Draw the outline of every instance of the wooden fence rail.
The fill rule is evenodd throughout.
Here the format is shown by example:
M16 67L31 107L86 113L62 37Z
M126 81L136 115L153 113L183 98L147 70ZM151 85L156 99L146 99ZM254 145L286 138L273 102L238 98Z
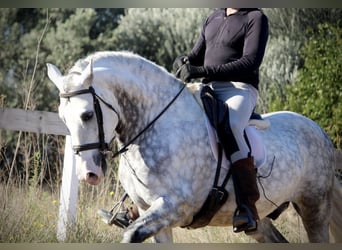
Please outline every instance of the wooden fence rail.
M29 132L49 134L62 135L66 136L65 149L63 165L62 181L60 193L60 197L59 212L57 228L57 237L59 241L65 241L67 238L68 230L72 229L76 219L76 213L78 194L78 181L76 175L76 169L74 155L72 149L71 139L67 128L59 117L57 113L42 111L34 111L9 108L0 108L0 129Z
M62 135L67 135L69 134L68 130L62 121L59 117L57 113L52 112L40 111L34 111L18 109L10 108L0 108L0 128L8 130L29 132L49 134Z

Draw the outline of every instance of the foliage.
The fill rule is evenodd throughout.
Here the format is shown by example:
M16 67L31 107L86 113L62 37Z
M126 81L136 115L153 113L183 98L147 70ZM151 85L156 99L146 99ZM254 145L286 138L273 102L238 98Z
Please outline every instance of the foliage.
M94 21L96 17L96 12L92 9L76 9L76 11L69 16L67 20L56 20L56 26L50 28L46 36L44 43L46 50L49 52L46 57L46 61L50 61L57 65L61 65L65 69L71 66L71 63L77 58L82 57L84 52L88 52L83 48L86 46L90 46L90 41L89 32Z
M284 85L291 83L297 78L297 70L301 67L302 59L298 53L302 45L301 41L292 40L286 36L280 36L278 37L270 37L269 40L263 63L260 69L260 82L259 86L260 96L258 105L261 113L267 113L271 104L275 101L275 97L285 98L283 90Z
M298 76L295 82L284 87L284 95L287 97L282 100L277 100L273 103L272 110L283 109L283 108L298 112L309 117L319 123L331 137L336 147L342 149L342 84L342 60L341 56L342 52L342 31L339 25L326 24L322 24L318 26L318 33L309 33L312 35L305 45L302 51L302 55L304 59L304 66L298 72Z
M46 63L50 62L58 65L64 72L78 58L94 51L99 44L97 38L117 26L118 16L123 15L123 9L0 9L0 48L2 52L0 56L0 92L1 106L35 110L41 110L56 111L58 103L58 90L47 80L46 71ZM57 141L54 136L25 133L17 133L0 130L0 180L6 180L11 177L25 180L25 184L31 183L32 185L46 183L51 184L52 178L58 186L60 173L62 152L57 145L64 140Z
M317 31L317 26L322 23L335 23L339 21L342 13L342 9L324 8L267 8L263 10L268 17L270 21L270 35L273 37L285 36L291 39L296 40L306 40L307 36L304 34L309 29Z
M212 10L208 9L157 9L154 8L150 9L128 9L126 15L120 20L118 28L114 30L109 49L118 50L128 50L139 54L165 67L170 70L173 62L176 57L181 54L185 54L189 52L194 44L205 18Z
M258 105L261 112L267 112L277 96L277 100L286 98L283 88L285 85L295 82L297 75L297 70L303 67L303 56L299 52L306 42L311 36L308 32L310 29L312 35L318 32L318 24L323 23L338 23L342 14L342 9L306 8L302 9L294 8L275 8L267 9L263 9L269 20L270 34L268 44L261 69L260 96Z
M123 9L0 9L0 48L2 52L0 55L0 91L2 95L7 97L7 102L6 106L15 107L24 107L25 98L34 72L36 73L32 84L33 90L28 108L42 110L56 110L57 100L57 91L53 85L47 80L46 73L46 63L49 62L56 64L64 71L70 67L75 60L88 54L96 50L102 50L103 42L99 37L106 37L106 34L117 26L118 16L123 15ZM42 42L39 48L37 46L39 37L43 36ZM36 53L38 53L37 65L35 65L36 61ZM44 33L44 27L48 25L46 30Z

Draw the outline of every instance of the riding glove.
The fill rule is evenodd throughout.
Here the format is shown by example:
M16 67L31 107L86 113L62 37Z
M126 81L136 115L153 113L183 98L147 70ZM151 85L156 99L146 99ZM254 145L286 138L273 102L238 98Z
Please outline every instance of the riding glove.
M176 77L179 77L185 82L189 82L191 79L204 77L208 76L208 73L204 66L193 66L189 64L185 64L180 68L179 75L177 73Z
M173 71L178 78L177 74L177 70L178 71L183 64L184 66L184 64L189 62L188 57L187 55L181 55L179 56L175 59L175 60L173 64Z

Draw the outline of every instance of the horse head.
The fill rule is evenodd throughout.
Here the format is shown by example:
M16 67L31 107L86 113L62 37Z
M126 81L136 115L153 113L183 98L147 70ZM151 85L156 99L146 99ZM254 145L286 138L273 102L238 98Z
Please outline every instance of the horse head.
M51 64L47 64L48 70L48 75L50 79L60 91L60 104L58 109L60 118L64 121L70 133L72 140L73 148L76 155L76 168L78 179L86 182L92 185L98 185L104 176L106 171L105 151L108 149L108 143L115 137L115 128L119 121L119 114L113 106L102 99L102 93L95 89L93 67L92 61L84 68L72 69L67 75L63 76L58 68ZM106 111L105 115L101 114ZM110 112L111 108L114 112Z

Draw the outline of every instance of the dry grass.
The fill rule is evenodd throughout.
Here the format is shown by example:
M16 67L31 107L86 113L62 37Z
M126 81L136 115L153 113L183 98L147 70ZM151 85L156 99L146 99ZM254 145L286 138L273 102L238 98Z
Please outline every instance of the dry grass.
M0 242L56 242L56 238L55 235L49 232L55 231L57 218L58 205L57 196L48 194L48 193L31 189L25 189L11 186L6 190L5 185L1 185L0 188L1 211L0 216Z
M207 227L200 229L194 230L178 229L178 228L174 230L174 238L176 242L199 243L208 243L212 242L219 243L256 243L256 241L242 233L237 234L233 232L231 227ZM274 223L279 231L292 243L297 243L308 242L307 236L301 221L299 217L292 207L291 207L278 218Z
M53 243L58 241L56 236L59 204L58 194L38 188L25 188L11 185L7 191L4 184L0 184L0 203L1 207L0 220L0 242L4 243L17 242ZM70 233L66 242L89 243L111 243L120 242L121 239L122 229L113 226L109 226L102 222L96 213L98 209L103 208L109 209L112 205L113 199L113 192L107 187L90 187L82 184L80 188L77 223ZM178 243L253 243L256 241L242 234L233 234L231 227L207 227L202 229L192 230L182 229L178 228L174 230L174 240ZM289 211L283 214L275 223L277 227L286 237L291 242L307 242L306 234L298 216L293 209L289 209Z
M25 242L36 243L51 243L58 242L57 237L57 227L59 204L58 194L54 194L50 192L35 188L24 189L24 188L10 186L6 193L5 185L0 184L0 204L1 208L0 219L0 243L21 243ZM96 199L92 199L95 192L87 190L80 194L77 216L77 222L73 230L69 232L69 236L66 242L90 243L105 242L119 242L121 237L120 230L102 223L96 215L97 209L102 207L101 204L108 203L111 197L108 193L108 197L100 196Z

